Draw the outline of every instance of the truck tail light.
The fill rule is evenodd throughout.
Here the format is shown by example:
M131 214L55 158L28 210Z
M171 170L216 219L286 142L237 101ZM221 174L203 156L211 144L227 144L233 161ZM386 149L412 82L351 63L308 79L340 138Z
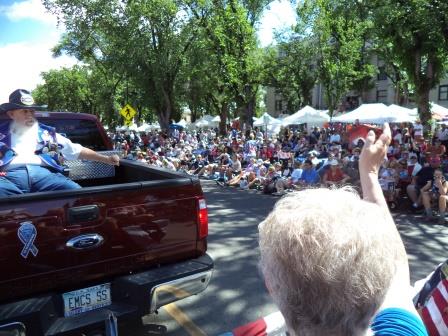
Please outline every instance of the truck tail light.
M205 199L199 197L198 202L198 231L199 239L201 239L207 237L208 233L208 212L206 203Z

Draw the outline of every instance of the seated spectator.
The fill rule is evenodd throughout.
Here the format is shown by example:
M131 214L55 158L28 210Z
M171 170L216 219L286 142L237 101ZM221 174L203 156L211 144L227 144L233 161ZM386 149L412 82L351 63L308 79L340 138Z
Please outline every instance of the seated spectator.
M319 182L320 179L316 169L315 169L311 160L307 159L304 163L303 166L303 170L298 182L299 186L302 187L316 186Z
M199 174L200 171L205 167L209 165L209 163L206 158L203 158L201 154L198 154L195 158L190 167L190 169L189 173L194 175Z
M412 202L412 206L414 209L419 207L421 203L421 195L420 191L427 183L429 181L433 179L434 170L439 168L441 161L439 157L433 157L430 161L430 166L423 167L413 178L411 182L407 187L407 193Z
M374 132L370 132L360 162L364 201L360 199L351 189L313 189L294 193L278 202L274 209L259 226L259 241L261 257L261 266L267 288L285 319L289 335L296 336L399 335L427 336L427 332L413 305L409 276L409 267L403 243L388 210L378 182L378 170L386 151L385 146L390 139L390 132L387 127L376 144Z
M140 152L137 152L136 160L140 162L146 162L146 158L144 156L143 152L139 151Z
M406 160L402 159L398 162L396 169L396 173L398 181L397 182L397 187L399 190L399 192L406 189L409 184L411 183L412 177L409 172L408 168L408 164Z
M326 170L323 176L322 181L324 187L328 187L332 186L341 185L347 182L350 178L348 175L343 172L339 166L339 164L338 160L334 159L329 162L330 168Z
M431 206L431 201L435 201L438 203L440 216L439 219L439 224L446 224L445 215L448 188L448 184L446 181L442 171L439 168L434 170L433 178L427 182L425 186L421 188L423 206L424 206L426 218L430 220L434 219Z
M235 176L239 175L242 171L242 167L239 155L237 154L233 154L231 163L229 165L226 170L226 174L229 181L230 180Z
M289 175L289 169L284 169L286 170L282 171L283 166L282 163L278 162L276 163L275 164L275 168L277 175L275 182L276 195L281 195L285 193L285 189L286 189L290 188L291 184L291 183L287 176ZM287 172L287 174L284 173Z
M165 157L162 160L162 167L165 168L169 169L170 170L176 170L176 169L173 163Z
M440 157L445 154L446 150L445 146L442 144L440 139L435 139L434 143L432 146L430 143L426 149L426 157L432 157L436 156Z
M360 157L361 149L359 147L355 147L352 151L352 153L349 157L348 155L348 161L351 162L355 162L359 161L359 155Z
M394 160L390 161L385 161L381 167L379 171L379 183L383 191L394 190L396 184L398 180L396 168L396 162L397 161Z
M261 182L262 182L263 189L263 193L267 194L271 194L277 191L276 190L275 184L279 176L278 172L276 171L275 166L271 165L272 166L269 166L266 174L264 178Z
M396 159L400 158L401 154L401 147L399 143L397 142L393 142L389 147L387 156L389 160Z
M254 177L251 181L251 175L249 175L247 188L251 189L254 188L261 188L266 177L268 171L266 167L263 162L262 160L260 164L260 158L257 162L257 164L254 169Z
M413 177L414 176L416 176L418 172L422 169L422 166L419 164L417 156L415 153L410 153L409 156L409 158L407 166L409 175Z
M340 144L341 142L341 136L335 130L331 130L330 133L330 137L329 142L333 144Z
M294 169L291 174L290 178L293 185L298 184L300 178L302 174L303 170L300 163L296 161L294 164Z

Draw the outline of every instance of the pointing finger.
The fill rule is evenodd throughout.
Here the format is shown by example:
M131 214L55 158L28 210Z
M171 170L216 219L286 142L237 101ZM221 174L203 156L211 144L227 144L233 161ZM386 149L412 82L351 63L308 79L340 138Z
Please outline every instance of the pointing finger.
M370 146L373 144L374 144L375 140L375 132L374 134L373 130L370 130L367 135L366 137L365 146L369 147Z
M391 131L388 123L384 123L383 128L383 132L379 138L377 142L378 147L388 146L390 144L391 140Z

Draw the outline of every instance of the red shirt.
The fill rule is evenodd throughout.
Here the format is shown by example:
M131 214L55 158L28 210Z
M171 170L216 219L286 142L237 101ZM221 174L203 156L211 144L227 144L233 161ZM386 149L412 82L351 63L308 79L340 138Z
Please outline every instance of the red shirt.
M336 168L334 171L332 168L329 168L326 173L326 180L330 182L340 182L344 177L344 175L341 169L340 168Z

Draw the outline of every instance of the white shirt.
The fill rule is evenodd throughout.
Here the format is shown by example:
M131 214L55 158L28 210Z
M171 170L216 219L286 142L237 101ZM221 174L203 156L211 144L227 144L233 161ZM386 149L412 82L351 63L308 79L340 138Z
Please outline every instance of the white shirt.
M394 137L393 139L399 143L400 144L402 144L402 135L401 133L397 133Z
M338 142L339 143L341 142L341 138L339 134L336 133L336 134L331 135L330 139L330 143Z
M448 140L448 128L445 128L445 130L441 129L438 131L437 136L441 141L445 141Z
M421 124L414 124L414 135L417 136L422 136L423 134L423 125Z
M292 180L294 183L298 182L298 181L300 178L302 174L303 170L299 168L295 168L297 169L294 169L291 175Z
M39 156L34 153L38 142L38 124L37 122L30 128L20 132L13 121L10 126L11 134L11 148L16 152L16 156L13 159L10 164L17 165L29 164L34 165L40 165L44 164ZM68 139L57 133L56 136L57 143L64 146L59 150L66 160L72 160L77 159L82 149L82 145L73 143Z

